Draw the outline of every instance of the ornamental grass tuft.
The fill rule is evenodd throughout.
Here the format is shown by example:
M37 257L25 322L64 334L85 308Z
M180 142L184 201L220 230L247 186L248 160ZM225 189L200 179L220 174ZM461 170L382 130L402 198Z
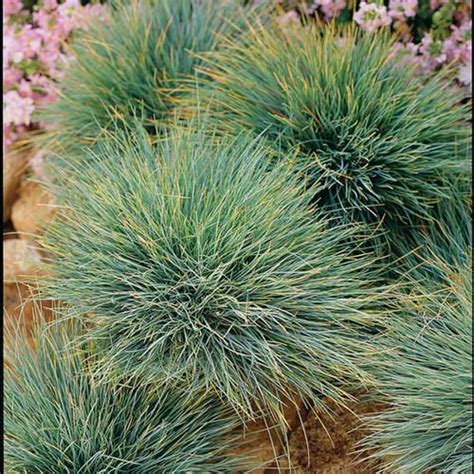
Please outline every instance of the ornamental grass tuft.
M472 467L472 408L473 404L472 379L472 274L470 265L459 266L455 272L454 266L432 256L426 272L417 271L413 275L425 277L411 281L412 292L410 296L401 296L399 314L389 318L389 325L380 345L381 354L373 359L380 398L389 408L372 416L365 420L372 433L362 442L362 447L376 452L369 457L381 460L381 472L398 473L431 472L470 472ZM435 276L434 280L429 279L430 274ZM444 284L440 286L441 276Z
M429 281L433 286L433 292L435 285L446 285L446 275L470 264L472 244L472 226L471 203L464 199L462 195L454 199L444 200L434 208L432 222L418 223L418 226L408 227L397 231L396 243L393 247L393 253L397 260L396 264L392 266L391 273L395 279L402 279L407 275L416 282ZM412 284L408 283L406 287L410 290ZM459 185L457 192L462 191Z
M401 67L392 48L393 40L383 33L369 34L357 31L355 27L344 28L308 24L303 27L273 23L263 25L256 19L240 42L227 41L225 47L201 57L204 64L198 68L203 75L199 93L183 101L183 109L193 112L195 102L208 109L223 131L252 130L267 137L269 143L286 159L296 151L296 162L311 183L315 183L314 198L321 208L336 215L344 222L383 223L386 229L413 223L420 219L431 220L433 205L450 195L454 179L468 179L470 140L469 107L457 104L460 97L439 78L423 82L408 65Z
M184 77L194 74L194 67L201 62L194 54L218 49L223 36L235 37L237 30L233 25L240 24L245 11L238 0L114 0L109 5L109 17L107 21L96 25L79 35L71 45L72 60L60 82L60 92L58 100L46 107L40 114L42 121L49 124L50 131L38 139L52 150L65 150L80 152L80 145L94 143L99 129L108 127L118 115L125 120L138 113L142 115L144 124L152 129L170 114L174 106L171 100L177 93L176 88Z
M345 243L349 237L363 242L366 234L356 226L330 226L326 218L315 218L309 207L310 195L284 162L268 170L269 151L256 140L243 135L225 138L193 127L175 129L153 145L144 129L118 131L89 151L96 166L79 170L82 178L68 177L57 201L66 208L49 230L43 245L54 255L47 296L69 303L70 318L86 318L90 326L87 333L100 360L97 370L105 379L138 378L148 385L181 382L191 390L202 386L214 392L244 417L269 412L277 418L282 414L281 395L291 400L320 395L339 401L345 397L343 381L365 380L356 360L367 345L362 333L373 325L379 313L372 301L379 271L376 258L358 251L356 244L349 255ZM378 298L383 299L383 288L377 288Z
M245 465L238 457L230 458L226 453L236 442L235 429L239 422L238 417L222 407L219 401L195 392L187 395L163 388L152 392L144 386L98 384L91 370L92 357L86 346L79 348L72 342L78 331L78 324L59 323L49 327L37 327L33 339L33 347L27 344L25 337L17 333L13 348L6 358L8 364L4 371L4 442L5 470L31 473L36 472L63 474L74 472L87 474L116 473L236 472Z

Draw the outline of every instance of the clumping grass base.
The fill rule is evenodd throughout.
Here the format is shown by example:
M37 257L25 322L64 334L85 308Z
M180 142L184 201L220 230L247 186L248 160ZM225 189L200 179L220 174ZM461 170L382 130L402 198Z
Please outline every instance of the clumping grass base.
M53 150L68 150L68 159L61 164L66 165L72 159L71 151L80 152L81 145L94 143L100 129L108 127L118 115L126 120L136 113L141 113L145 125L151 128L169 118L178 86L183 78L194 74L194 67L201 62L194 54L215 50L221 43L224 36L235 38L238 30L230 25L241 24L245 11L238 0L116 0L109 3L109 17L106 22L95 25L77 37L71 47L72 61L60 82L60 94L58 100L46 107L41 113L41 120L49 124L53 130L40 138L42 144Z
M81 351L71 341L77 334L77 324L60 323L50 328L38 327L33 338L35 348L29 346L24 337L18 334L14 348L7 356L8 365L4 373L4 453L6 470L20 472L52 472L62 474L74 472L87 474L110 473L235 472L245 464L236 457L231 460L227 451L236 444L235 430L239 419L223 408L219 401L195 392L187 394L165 389L151 391L145 386L98 384L91 371L91 356L84 346Z
M374 360L381 400L388 404L388 409L367 419L372 434L364 440L363 447L376 450L372 457L379 458L383 461L383 472L470 472L472 465L472 408L473 404L472 381L472 281L471 267L459 267L457 272L441 261L431 260L430 267L436 266L438 271L433 285L428 278L418 282L412 280L412 296L401 296L402 306L399 315L391 317L387 331L380 346L382 353ZM443 273L444 288L438 286Z
M194 104L208 108L216 123L225 132L231 133L243 129L265 135L284 159L294 159L311 184L315 182L314 198L321 208L337 216L341 221L399 225L411 224L420 219L430 220L434 205L452 193L451 185L455 179L468 179L470 140L469 107L457 104L459 98L439 77L423 83L409 66L400 67L393 52L391 40L384 34L364 34L354 28L340 29L311 24L304 27L278 24L264 25L255 20L239 43L227 41L225 47L202 57L204 63L198 68L208 80L203 79L198 93L183 100L184 109L193 110Z
M147 385L182 380L192 392L195 386L207 387L248 417L268 410L281 415L280 395L308 397L318 394L336 400L343 398L343 380L364 378L355 361L367 347L361 329L373 325L378 313L372 301L378 274L377 264L371 255L358 254L356 245L349 256L345 244L348 238L364 240L358 226L329 226L326 218L317 219L309 209L310 194L305 192L304 185L282 163L267 171L268 150L257 141L245 137L219 138L210 132L198 132L192 128L188 130L178 128L152 146L144 129L120 133L91 151L95 166L80 170L81 180L70 176L57 201L67 209L50 228L44 246L54 254L48 296L69 303L71 318L88 316L91 324L88 334L101 358L98 369L106 379L140 377ZM383 300L383 289L378 287L377 297Z
M443 200L433 209L433 218L431 222L418 222L417 226L406 227L394 231L395 242L392 248L393 254L397 261L390 269L391 278L396 280L403 279L404 275L417 282L429 281L435 291L435 285L446 286L446 276L462 267L470 265L472 241L472 224L470 194L469 199L462 195L460 184L457 188L460 197ZM407 284L407 288L411 289L411 284Z

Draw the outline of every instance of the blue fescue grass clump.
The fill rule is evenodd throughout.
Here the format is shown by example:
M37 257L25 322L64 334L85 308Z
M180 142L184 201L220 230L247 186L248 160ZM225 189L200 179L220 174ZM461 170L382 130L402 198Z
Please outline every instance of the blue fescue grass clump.
M361 329L372 324L378 314L371 303L379 270L374 258L357 251L357 245L349 255L345 243L349 237L363 241L362 231L356 226L329 226L326 218L316 218L308 208L311 197L285 163L268 169L268 149L243 135L225 138L191 127L187 129L177 128L152 146L144 129L117 132L90 151L96 166L78 170L82 178L68 177L58 199L66 209L50 229L43 245L54 254L48 296L69 303L70 318L83 318L87 313L88 332L99 358L98 371L105 379L138 378L148 385L181 382L191 391L200 386L215 392L239 413L251 417L267 411L278 417L282 410L280 394L294 401L295 394L304 398L317 394L339 401L344 397L343 381L365 379L355 360L366 345ZM377 297L383 298L381 287Z
M461 185L458 189L459 196L454 199L444 200L433 209L433 222L425 223L418 222L418 226L407 227L397 231L393 253L397 260L391 269L391 274L397 279L409 276L411 280L420 281L429 281L433 285L446 285L446 275L470 264L472 243L472 222L470 196L464 195ZM410 289L411 285L407 283L406 287Z
M426 272L418 270L413 273L417 278L411 280L411 295L400 295L399 314L390 317L388 327L380 345L381 354L373 360L381 399L389 408L371 417L366 421L373 433L365 439L362 447L376 451L371 457L380 458L383 462L383 472L454 472L458 473L471 472L473 459L472 416L473 397L472 382L472 273L470 265L458 266L456 270L452 263L446 263L432 255Z
M126 121L132 114L141 113L145 124L154 130L154 126L167 118L174 106L172 100L176 94L176 88L184 77L194 74L194 67L201 62L194 54L214 50L219 47L223 36L235 37L237 30L231 25L240 23L245 11L238 0L115 0L110 3L110 18L104 23L97 24L79 36L71 46L73 61L61 79L59 99L42 111L41 119L52 126L52 131L40 139L54 150L61 149L80 151L77 145L93 143L100 128L107 127L118 115Z
M314 196L320 207L338 216L341 221L380 223L398 226L431 219L433 206L452 193L451 183L456 179L468 179L470 134L468 106L456 105L459 97L438 78L423 83L409 66L401 67L392 51L392 40L382 33L375 35L362 33L354 28L339 29L332 25L326 27L311 24L301 27L261 24L256 19L240 42L226 42L226 47L202 57L204 64L198 68L204 75L198 95L184 100L183 108L193 110L195 102L208 108L223 131L231 133L242 128L264 134L284 159L296 152L297 163L310 182L315 183Z
M230 458L227 451L236 443L235 429L239 421L237 417L222 407L219 401L195 392L187 395L176 391L161 389L152 392L144 386L97 383L91 370L92 358L86 346L79 348L72 342L79 329L77 324L60 323L50 327L38 326L33 337L34 347L29 345L19 332L6 359L8 363L4 373L4 442L5 470L19 472L52 472L56 474L79 473L89 474L108 473L236 472L245 465L238 457Z

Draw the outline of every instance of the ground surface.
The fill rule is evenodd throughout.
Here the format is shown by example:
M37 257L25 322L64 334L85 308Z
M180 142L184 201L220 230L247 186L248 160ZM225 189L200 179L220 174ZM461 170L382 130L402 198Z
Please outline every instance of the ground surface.
M367 462L360 462L360 456L354 453L357 443L365 433L360 429L360 416L374 411L380 408L372 404L362 403L354 403L348 407L354 412L332 406L334 411L333 418L327 415L319 415L320 421L313 412L309 412L304 422L304 429L300 426L290 434L290 452L292 468L288 470L289 462L283 462L281 467L294 474L372 474L377 472L377 465L371 465ZM279 471L273 469L267 469L265 474L273 474Z

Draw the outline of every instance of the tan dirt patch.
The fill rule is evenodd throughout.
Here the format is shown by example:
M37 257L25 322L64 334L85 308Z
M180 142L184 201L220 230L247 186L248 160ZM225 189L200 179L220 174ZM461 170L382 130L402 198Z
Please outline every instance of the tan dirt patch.
M382 406L372 403L359 402L350 404L348 410L330 403L329 404L333 411L332 417L326 414L318 414L319 420L313 411L309 413L304 423L304 430L301 426L291 433L289 442L292 467L286 462L286 471L295 474L375 474L377 470L377 464L365 462L360 462L361 456L355 453L356 445L362 438L365 433L361 428L361 416L381 410ZM266 469L265 474L274 474L279 472L275 469Z

